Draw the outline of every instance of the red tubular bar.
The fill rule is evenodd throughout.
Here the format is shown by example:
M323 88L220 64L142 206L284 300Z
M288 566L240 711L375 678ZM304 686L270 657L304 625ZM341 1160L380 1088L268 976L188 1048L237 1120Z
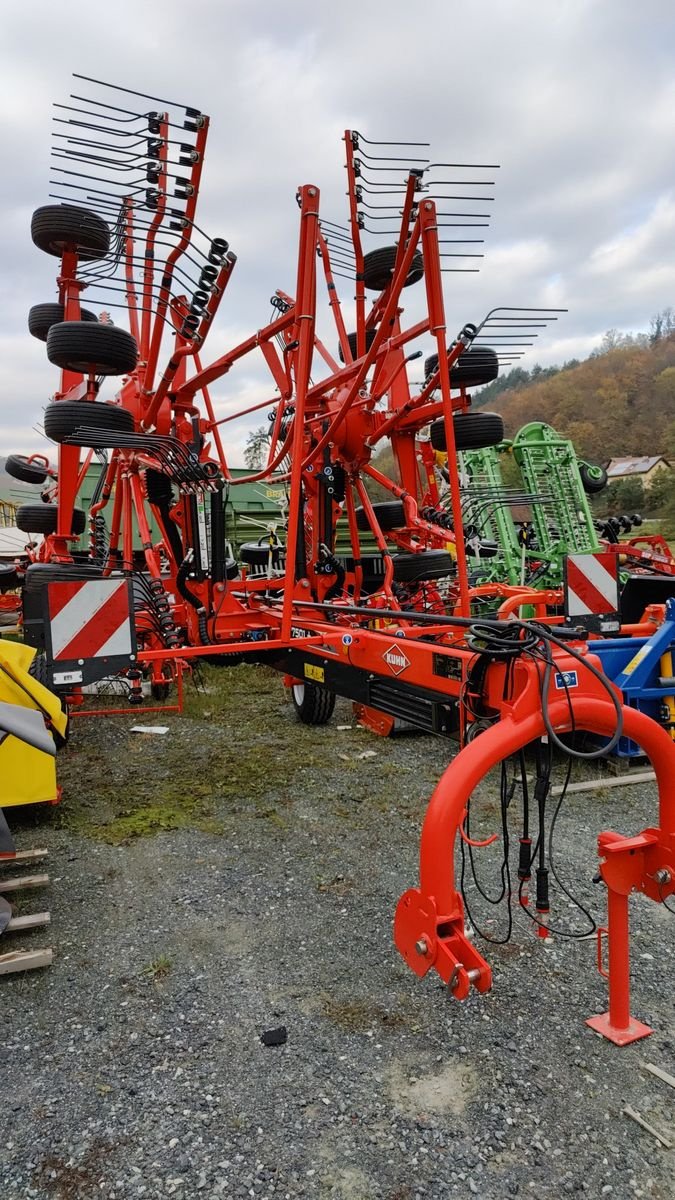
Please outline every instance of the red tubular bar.
M355 564L354 569L354 603L358 604L363 582L363 569L361 563L361 549L354 497L354 482L351 478L347 480L345 499L352 555Z
M508 595L497 610L498 617L502 619L517 613L522 606L529 605L538 610L543 609L545 614L546 607L562 605L564 596L561 589L552 589L545 591L539 591L525 586L509 585L509 589L513 594Z
M276 346L270 342L266 341L261 343L260 348L267 365L280 393L280 400L285 401L290 400L292 393L292 381L286 368L286 364L281 362Z
M352 359L347 332L342 315L340 302L332 271L328 246L320 228L318 234L318 246L320 251L329 298L329 302L333 315L344 362L349 363Z
M114 491L112 512L110 525L108 561L104 569L104 575L109 575L116 564L122 527L123 505L123 485L118 473L118 467L120 452L114 450L108 469L103 495L100 504L102 509L105 505L115 481L117 485Z
M88 470L92 461L94 452L91 448L86 454L82 463L77 477L76 488L76 493L79 491L83 484Z
M216 419L210 394L208 387L204 386L201 391L209 421L209 431L212 435L215 443L221 468L225 477L228 481L231 477L220 433ZM200 357L195 349L194 356L194 361L197 372L202 369Z
M145 258L142 289L143 307L141 322L141 336L139 344L140 361L147 364L149 356L153 306L154 282L154 247L157 233L163 221L166 208L166 199L169 124L167 113L162 113L159 122L159 138L161 143L159 157L161 165L158 182L159 197L156 210L147 232L145 243Z
M59 444L58 473L59 485L57 527L54 549L56 557L69 561L71 557L68 540L71 535L73 510L77 494L77 484L80 460L80 447ZM80 294L83 285L76 279L78 256L75 250L66 250L62 256L61 269L58 281L60 299L64 309L64 321L79 320L81 315ZM71 395L76 390L84 387L82 374L64 369L60 374L60 388L54 399L60 399Z
M293 426L293 450L287 545L286 582L283 601L281 637L291 639L293 592L292 582L297 579L296 554L302 518L302 464L305 406L312 361L316 304L316 252L320 195L317 187L307 185L300 190L301 217L299 259L296 294L297 298L296 315L298 346L295 356L296 389L295 394L295 412Z
M397 248L395 261L391 277L395 277L404 259L411 222L414 216L415 196L417 190L421 185L418 175L409 174L406 186L406 190L400 215L400 235L397 242ZM374 301L372 311L366 324L370 326L371 320L379 309L382 297Z
M394 569L390 551L376 516L372 503L362 480L358 476L354 482L365 513L379 549L383 557L384 567L384 579L383 590L392 608L398 608L399 604L393 595L392 588Z
M454 884L454 868L448 856L448 847L452 845L471 794L485 774L500 762L546 733L542 714L537 711L522 720L503 718L460 752L443 775L432 796L423 825L421 847L421 887L426 894L435 896L441 908L451 905L456 895ZM668 836L675 837L675 794L671 780L675 775L675 747L665 730L638 710L623 707L624 733L642 747L654 766L659 792L659 825ZM575 703L575 724L576 728L611 737L616 727L616 714L613 706L594 697L580 697ZM571 726L567 702L550 705L550 720L557 731L569 730Z
M433 201L426 200L420 205L420 217L425 267L425 279L429 312L431 320L431 332L436 335L439 373L445 425L446 445L449 462L455 463L457 453L454 433L453 410L450 392L450 369L446 345L447 339L440 266L436 208ZM451 469L449 473L454 537L456 551L460 600L460 611L463 616L470 616L468 572L464 539L459 478L456 470Z
M143 490L138 474L134 473L129 476L130 489L132 505L135 512L147 567L151 575L157 579L161 579L161 573L159 563L152 544L152 538L145 510Z
M122 530L123 546L123 570L131 571L133 567L133 507L130 475L128 470L123 470L121 477L122 505L122 516L123 526Z
M611 983L612 1007L612 1023L620 1028L628 1028L630 1021L629 927L628 910L628 897L610 889L608 895L609 978Z
M357 359L365 353L365 290L363 278L364 257L361 242L357 196L357 179L354 164L354 148L352 130L345 130L344 137L346 156L346 165L348 182L349 220L355 259L355 298L357 346ZM346 361L351 361L351 356Z
M140 345L140 330L138 316L138 303L136 289L134 263L134 243L133 220L130 198L126 198L123 202L124 212L124 230L125 250L124 257L125 265L126 295L129 317L130 331L137 344Z

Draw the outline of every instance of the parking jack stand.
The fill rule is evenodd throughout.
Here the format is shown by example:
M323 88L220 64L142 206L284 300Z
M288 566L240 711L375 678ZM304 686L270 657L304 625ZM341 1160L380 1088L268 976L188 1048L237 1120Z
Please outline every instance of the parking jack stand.
M629 897L634 885L632 878L636 861L641 857L637 843L643 842L644 836L627 840L611 832L600 835L599 844L600 853L609 856L602 868L602 874L608 886L608 926L598 929L598 970L608 981L609 1011L587 1019L586 1024L609 1040L620 1046L626 1045L645 1037L653 1032L649 1026L631 1017L630 1008L629 924L628 910ZM608 970L604 969L602 963L602 946L603 934L608 940Z

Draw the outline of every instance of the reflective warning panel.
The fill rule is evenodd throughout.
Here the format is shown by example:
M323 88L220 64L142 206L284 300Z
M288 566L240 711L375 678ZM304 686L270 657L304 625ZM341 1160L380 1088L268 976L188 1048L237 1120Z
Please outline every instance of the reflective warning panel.
M46 589L46 643L47 661L54 685L89 683L127 667L135 660L136 644L129 580L119 577L68 581L50 583Z
M585 553L566 556L564 575L565 615L570 624L577 625L594 632L614 632L620 629L618 563L617 556L611 553Z

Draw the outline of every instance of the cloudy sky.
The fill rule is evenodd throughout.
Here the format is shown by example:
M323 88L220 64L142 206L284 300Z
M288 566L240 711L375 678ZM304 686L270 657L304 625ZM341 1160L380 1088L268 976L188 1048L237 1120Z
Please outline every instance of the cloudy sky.
M298 0L272 4L266 0L120 0L105 6L73 0L26 0L2 9L0 120L3 165L1 383L0 454L46 448L34 428L57 381L42 344L29 337L25 321L30 305L54 299L54 261L30 243L30 212L48 199L52 101L67 99L73 70L197 107L212 117L199 221L210 233L226 237L239 258L205 357L211 359L267 321L273 289L293 290L298 227L297 185L312 181L321 188L323 213L334 220L345 220L342 132L353 127L372 139L427 140L437 161L500 163L480 274L445 276L448 323L451 332L496 304L549 304L570 309L522 364L559 362L588 355L607 329L646 330L652 313L675 302L675 5L664 0L485 0L477 6L450 0L320 3ZM259 361L252 361L214 388L220 412L271 394ZM233 465L239 463L247 426L230 427ZM92 296L84 301L97 311L104 306ZM366 249L382 243L366 238Z

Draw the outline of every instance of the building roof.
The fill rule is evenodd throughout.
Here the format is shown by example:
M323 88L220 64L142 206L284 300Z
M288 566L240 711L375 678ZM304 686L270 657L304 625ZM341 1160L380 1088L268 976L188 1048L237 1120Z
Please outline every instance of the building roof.
M669 467L669 463L662 455L656 456L640 456L612 459L607 468L609 478L618 478L636 475L646 474L659 464Z

